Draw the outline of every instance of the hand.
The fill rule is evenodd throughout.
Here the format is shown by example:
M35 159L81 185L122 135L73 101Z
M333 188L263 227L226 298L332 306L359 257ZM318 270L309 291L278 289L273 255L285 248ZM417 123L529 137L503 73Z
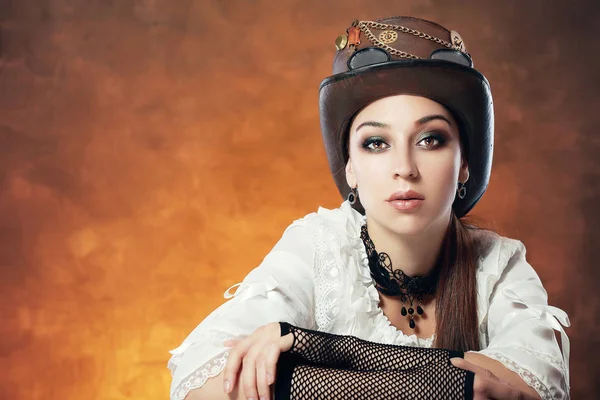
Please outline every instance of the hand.
M454 366L474 373L475 375L473 386L473 396L474 400L486 400L490 399L499 400L537 400L538 398L520 390L506 382L501 380L488 370L467 361L461 358L452 358L451 361Z
M254 333L242 340L230 340L223 343L227 347L231 347L224 372L224 393L230 393L238 383L238 371L242 368L239 378L246 398L255 400L259 399L264 400L270 399L270 390L269 386L275 382L275 376L276 366L280 353L287 351L291 348L293 341L293 334L288 334L282 337L279 323L271 323L257 329Z

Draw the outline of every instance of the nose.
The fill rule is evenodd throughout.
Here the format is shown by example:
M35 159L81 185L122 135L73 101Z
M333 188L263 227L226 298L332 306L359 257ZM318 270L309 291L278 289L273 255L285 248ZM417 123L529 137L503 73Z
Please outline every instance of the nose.
M406 179L414 179L418 177L419 173L415 160L414 156L408 146L403 149L399 149L394 156L393 169L392 167L394 180L395 179L401 178Z

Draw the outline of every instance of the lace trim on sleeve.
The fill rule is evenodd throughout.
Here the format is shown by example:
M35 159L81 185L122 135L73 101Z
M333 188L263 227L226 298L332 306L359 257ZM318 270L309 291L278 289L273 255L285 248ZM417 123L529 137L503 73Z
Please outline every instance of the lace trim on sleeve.
M224 370L229 352L225 351L214 358L210 361L204 364L187 377L177 386L173 392L172 400L183 400L191 390L197 389L203 386L209 378L217 376Z
M337 261L330 249L323 234L327 228L319 218L312 218L309 228L311 232L311 236L315 250L315 266L314 270L315 278L315 316L316 324L319 330L330 331L332 324L339 312L339 301L340 279L338 275L343 272L338 270L338 266Z
M530 371L522 367L511 359L510 359L503 354L495 352L484 352L485 355L500 362L510 370L518 374L528 386L533 387L540 396L542 400L550 400L554 399L550 390L539 378Z
M168 364L167 366L171 373L172 378L174 376L175 370L179 364L181 359L181 355L177 354L178 355L174 355L169 359Z

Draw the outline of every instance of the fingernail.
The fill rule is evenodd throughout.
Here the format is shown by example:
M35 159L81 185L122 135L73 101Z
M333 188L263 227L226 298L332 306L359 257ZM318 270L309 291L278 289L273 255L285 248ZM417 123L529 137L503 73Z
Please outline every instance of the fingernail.
M230 393L229 392L231 388L231 385L229 380L225 380L224 383L224 390L226 393Z
M249 398L246 399L248 400L254 400L254 398L253 397L249 397Z
M264 396L262 396L261 395L260 400L266 400L268 399Z

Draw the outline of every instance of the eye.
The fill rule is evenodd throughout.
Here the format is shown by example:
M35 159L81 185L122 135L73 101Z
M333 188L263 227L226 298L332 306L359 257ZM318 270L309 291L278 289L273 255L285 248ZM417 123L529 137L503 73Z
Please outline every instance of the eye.
M373 137L366 139L362 146L364 148L370 151L378 152L383 150L389 147L389 146L382 138L374 137Z
M425 147L428 148L435 148L439 147L444 144L445 140L442 136L438 135L429 135L420 140L419 143L424 143Z

